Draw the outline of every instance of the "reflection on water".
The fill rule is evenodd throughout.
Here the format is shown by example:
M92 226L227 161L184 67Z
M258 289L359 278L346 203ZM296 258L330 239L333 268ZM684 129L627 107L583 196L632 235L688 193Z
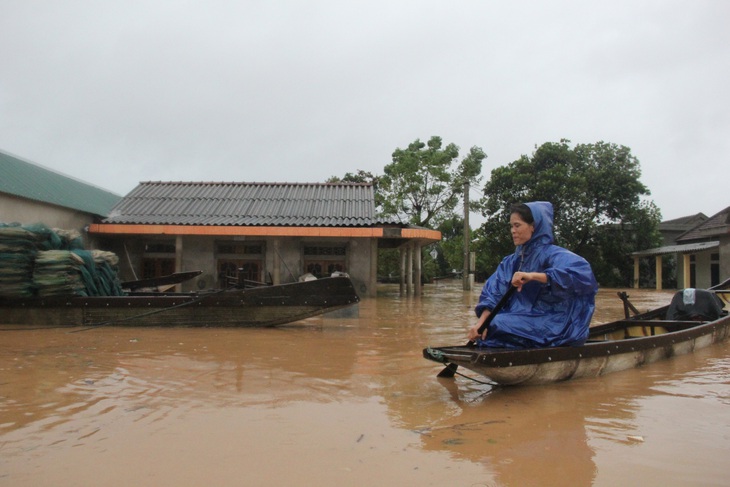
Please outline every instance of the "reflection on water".
M105 328L78 333L56 330L0 332L0 485L93 485L102 477L105 485L392 485L564 485L671 484L720 485L725 482L724 455L730 445L730 425L716 419L726 417L730 399L728 344L719 344L691 355L604 377L537 387L495 389L459 376L453 380L437 379L438 366L420 357L423 346L464 343L479 291L464 293L456 281L426 286L424 299L399 297L397 286L382 286L377 299L365 299L359 306L359 318L315 318L277 329L163 329ZM615 290L601 290L594 324L620 318L624 311ZM670 302L670 292L628 290L632 303L642 311Z

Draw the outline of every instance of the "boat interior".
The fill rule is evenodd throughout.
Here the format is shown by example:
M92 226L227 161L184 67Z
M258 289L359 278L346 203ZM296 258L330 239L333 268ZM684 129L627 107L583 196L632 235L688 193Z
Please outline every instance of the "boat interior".
M619 321L604 325L600 325L592 330L587 341L589 343L593 342L610 341L660 335L672 332L680 331L692 328L707 322L707 321L690 320L682 321L660 320L633 320L632 319Z

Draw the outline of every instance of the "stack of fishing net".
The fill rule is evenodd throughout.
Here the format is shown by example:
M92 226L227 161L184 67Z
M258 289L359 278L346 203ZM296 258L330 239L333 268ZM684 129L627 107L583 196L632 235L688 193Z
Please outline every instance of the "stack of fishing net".
M100 250L91 250L87 251L72 251L84 261L84 265L80 270L81 277L85 286L87 295L92 296L112 296L123 295L120 282L117 275L117 270L118 258L114 253Z
M120 282L117 276L116 266L119 262L117 257L114 253L97 250L50 250L37 252L33 277L40 296L74 295L85 296L114 296L123 295Z
M0 224L0 298L17 298L37 296L77 295L82 296L114 296L123 294L117 274L118 257L113 253L97 250L83 250L83 243L80 233L74 230L52 229L42 224L27 225L11 224Z
M0 223L0 298L12 298L29 297L34 295L35 290L32 277L34 259L38 243L43 239L43 237L22 227L18 224L6 224Z
M33 281L37 287L38 295L42 297L62 295L88 295L82 275L85 264L84 260L75 251L63 250L46 250L37 252L33 274Z
M111 252L99 250L90 250L91 254L95 264L96 278L96 286L100 294L106 296L117 296L124 295L118 275L118 264L119 260L117 255Z

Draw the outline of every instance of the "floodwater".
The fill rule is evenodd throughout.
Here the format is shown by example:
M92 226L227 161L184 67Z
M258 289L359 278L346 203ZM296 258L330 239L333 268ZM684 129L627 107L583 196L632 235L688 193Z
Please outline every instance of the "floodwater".
M495 389L466 378L436 379L441 366L421 358L422 347L465 343L478 291L464 293L456 280L426 286L422 300L398 296L397 287L383 286L379 298L361 301L357 318L319 317L276 329L150 329L107 327L70 334L68 329L0 331L0 486L316 486L369 485L501 486L730 485L730 345L725 343L659 363L594 379L582 379L553 385ZM620 318L624 310L615 290L601 290L595 323ZM670 292L628 290L633 303L642 311L670 301Z

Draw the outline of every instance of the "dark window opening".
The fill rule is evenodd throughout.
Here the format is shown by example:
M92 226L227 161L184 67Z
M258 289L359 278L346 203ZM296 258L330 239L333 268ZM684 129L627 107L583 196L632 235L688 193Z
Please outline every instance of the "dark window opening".
M247 243L226 242L217 244L217 252L220 254L252 255L263 255L263 244L257 243L255 244Z
M145 245L145 253L170 253L174 254L176 251L175 244L166 242L153 242Z
M151 241L146 243L144 249L144 253L142 257L142 278L146 279L166 276L174 273L176 269L175 263L176 261L176 246L174 241L168 240L163 240L159 241Z
M712 253L710 256L710 272L711 286L714 286L720 283L720 270L719 253Z
M304 262L304 272L313 274L317 278L327 277L331 276L333 272L346 272L346 258L347 250L345 245L332 246L332 245L308 245L303 248Z
M238 286L242 287L246 285L246 281L250 281L249 284L256 283L262 283L262 263L257 260L223 259L218 259L218 267L219 287L224 288Z
M144 258L142 263L143 267L142 278L145 279L160 277L169 275L175 272L175 258Z
M261 242L227 242L216 242L218 281L219 287L223 288L235 286L243 287L247 285L263 283L265 245Z

